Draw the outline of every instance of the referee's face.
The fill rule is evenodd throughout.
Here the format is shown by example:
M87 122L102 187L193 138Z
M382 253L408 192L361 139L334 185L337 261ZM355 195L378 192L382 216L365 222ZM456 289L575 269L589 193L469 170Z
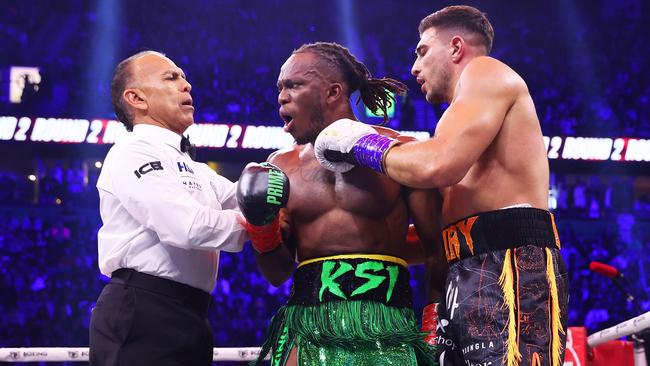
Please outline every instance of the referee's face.
M186 79L184 72L166 57L156 54L150 54L141 57L134 61L133 71L136 87L142 91L144 102L144 108L143 112L150 123L155 124L181 134L194 122L194 110L192 98L190 94L191 86Z

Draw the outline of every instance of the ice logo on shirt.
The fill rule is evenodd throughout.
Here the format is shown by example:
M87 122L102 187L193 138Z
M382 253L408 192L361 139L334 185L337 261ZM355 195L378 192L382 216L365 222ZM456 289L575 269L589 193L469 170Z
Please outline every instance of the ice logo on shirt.
M134 170L134 173L139 180L143 175L144 175L152 171L157 170L164 170L162 165L160 161L152 161L154 162L150 162L146 163L140 167L136 170Z

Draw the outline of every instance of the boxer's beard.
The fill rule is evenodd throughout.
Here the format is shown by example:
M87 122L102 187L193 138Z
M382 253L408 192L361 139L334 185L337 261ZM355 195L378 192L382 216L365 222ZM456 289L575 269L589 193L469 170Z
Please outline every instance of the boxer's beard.
M426 98L429 103L433 104L437 104L445 102L449 102L447 95L447 90L452 74L451 69L448 65L444 65L439 69L439 73L435 79L435 83L432 87L429 94Z
M314 143L316 138L320 132L324 127L324 115L323 110L321 105L316 105L313 109L311 114L309 120L308 130L304 137L295 137L297 144L305 144L310 142Z

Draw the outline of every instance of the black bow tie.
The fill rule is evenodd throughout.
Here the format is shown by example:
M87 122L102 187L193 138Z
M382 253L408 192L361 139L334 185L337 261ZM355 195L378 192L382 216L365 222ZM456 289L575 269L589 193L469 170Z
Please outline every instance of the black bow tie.
M181 142L180 144L180 148L182 152L187 152L188 154L191 158L193 161L196 157L196 146L190 142L189 137L185 136L182 136Z

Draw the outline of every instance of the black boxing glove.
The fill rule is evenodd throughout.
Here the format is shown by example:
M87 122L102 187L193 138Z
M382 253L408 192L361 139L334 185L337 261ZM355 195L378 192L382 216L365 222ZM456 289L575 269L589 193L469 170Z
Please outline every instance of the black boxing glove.
M261 164L250 163L243 170L237 185L237 198L239 207L247 221L243 224L249 235L254 248L261 253L272 251L282 243L281 232L279 222L279 209L285 207L288 201L290 190L289 180L283 171L270 163L266 162Z

